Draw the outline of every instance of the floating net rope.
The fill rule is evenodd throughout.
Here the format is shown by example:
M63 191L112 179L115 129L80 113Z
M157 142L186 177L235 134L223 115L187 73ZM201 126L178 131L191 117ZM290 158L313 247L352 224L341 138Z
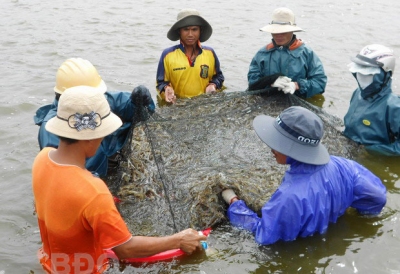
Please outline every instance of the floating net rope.
M133 129L131 139L122 152L123 158L116 172L109 176L106 180L111 192L122 201L117 205L123 217L133 233L147 236L166 235L190 227L200 230L226 221L226 206L219 193L226 187L233 188L237 195L246 202L257 213L278 187L287 166L277 164L269 148L257 136L252 127L252 121L257 115L264 114L275 117L285 108L295 105L302 106L311 110L321 117L324 122L325 132L322 142L327 148L330 154L352 158L358 153L360 147L342 135L339 128L342 124L340 119L296 96L270 90L258 90L242 92L222 92L212 95L205 95L187 99L178 100L176 104L158 108L154 114L144 122L136 123Z

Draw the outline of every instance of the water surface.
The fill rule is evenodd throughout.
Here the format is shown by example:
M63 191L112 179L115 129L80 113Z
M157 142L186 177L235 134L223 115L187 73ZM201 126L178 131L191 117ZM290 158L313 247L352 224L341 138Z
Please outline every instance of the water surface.
M205 44L213 47L218 55L226 78L227 91L245 90L247 83L246 76L250 60L257 50L270 40L269 34L257 30L269 22L272 11L277 5L253 0L212 1L190 2L153 0L137 1L72 0L68 1L2 0L0 15L1 42L0 85L2 92L0 103L1 126L0 159L1 174L0 235L0 272L9 273L43 273L35 255L41 243L36 218L33 214L33 202L31 186L31 164L39 149L37 143L37 127L33 123L32 117L37 108L52 101L56 70L66 58L80 57L90 60L97 68L110 90L132 90L136 85L145 84L155 94L155 77L157 65L162 49L174 44L166 38L167 31L174 22L180 8L189 7L197 8L213 27L213 35ZM200 254L184 259L178 263L160 264L142 267L140 272L211 273L394 273L400 272L399 245L399 159L361 155L358 160L381 177L388 189L388 204L379 218L365 218L350 211L331 227L326 234L260 248L255 244L252 236L226 226L217 227L209 243L217 252L208 256ZM325 95L315 102L328 112L342 118L347 110L352 92L357 84L346 68L350 58L367 44L380 43L390 47L400 56L400 45L397 41L400 7L400 1L377 2L370 0L304 1L286 0L279 4L295 10L298 25L307 31L298 35L318 54L324 64L329 79ZM395 71L393 82L393 91L399 93L399 72ZM128 266L123 273L133 273L136 268Z

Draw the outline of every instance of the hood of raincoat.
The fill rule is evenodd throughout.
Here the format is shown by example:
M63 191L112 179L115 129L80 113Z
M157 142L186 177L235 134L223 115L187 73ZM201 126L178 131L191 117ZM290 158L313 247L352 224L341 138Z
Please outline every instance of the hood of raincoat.
M385 71L381 69L379 73L373 75L373 79L372 83L363 89L358 81L356 73L352 73L358 84L361 91L361 95L363 99L366 99L372 97L377 94L381 92L382 90L386 90L385 87L387 87L391 85L391 73L385 72Z

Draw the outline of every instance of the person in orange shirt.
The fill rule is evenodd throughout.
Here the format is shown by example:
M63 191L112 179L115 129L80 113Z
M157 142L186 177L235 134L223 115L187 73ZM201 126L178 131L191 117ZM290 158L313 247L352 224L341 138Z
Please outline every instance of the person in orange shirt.
M202 247L200 241L205 240L206 236L201 235L193 229L187 229L172 235L160 237L132 236L114 203L113 198L105 183L85 168L85 159L94 155L104 137L118 129L123 124L119 117L110 111L110 107L103 93L90 86L77 86L66 90L60 98L57 115L48 121L45 129L61 138L58 148L45 147L37 156L34 161L32 171L32 186L42 245L38 253L43 267L48 273L102 273L108 268L107 249L112 249L119 259L150 256L171 249L179 248L189 254Z

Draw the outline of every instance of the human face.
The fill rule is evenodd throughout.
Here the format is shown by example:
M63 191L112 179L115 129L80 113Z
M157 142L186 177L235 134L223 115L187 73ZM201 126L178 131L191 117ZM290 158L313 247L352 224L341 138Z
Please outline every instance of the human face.
M197 44L200 37L200 26L186 26L188 27L184 27L179 30L180 36L180 38L185 47L198 45Z
M288 44L291 40L293 36L293 32L288 32L286 33L280 33L272 34L272 36L275 42L278 46L284 46Z
M271 149L271 151L273 154L275 158L277 163L280 164L287 164L287 156L275 150Z

